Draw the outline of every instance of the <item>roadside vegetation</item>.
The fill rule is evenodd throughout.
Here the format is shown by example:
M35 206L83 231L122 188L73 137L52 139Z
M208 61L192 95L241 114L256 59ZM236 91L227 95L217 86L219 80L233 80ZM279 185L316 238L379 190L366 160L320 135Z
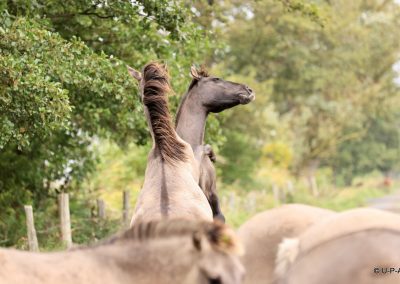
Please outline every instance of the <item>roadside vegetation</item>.
M285 203L298 202L339 210L366 205L370 199L388 194L398 189L400 168L400 62L399 54L400 6L393 1L354 1L274 0L252 1L233 0L221 1L104 1L80 0L71 2L48 0L32 1L2 1L0 8L0 245L26 248L26 231L23 205L32 203L41 250L60 249L56 195L62 191L70 194L73 241L78 244L96 241L121 228L122 191L130 190L132 208L142 183L147 159L149 136L135 83L126 72L126 64L139 69L148 61L159 60L168 64L175 93L170 96L171 109L175 114L181 95L188 89L190 65L206 64L210 73L228 80L246 83L256 92L256 101L210 117L207 122L206 140L217 154L217 174L223 209L229 223L236 227L257 212ZM96 198L105 199L107 220L100 220L97 215Z

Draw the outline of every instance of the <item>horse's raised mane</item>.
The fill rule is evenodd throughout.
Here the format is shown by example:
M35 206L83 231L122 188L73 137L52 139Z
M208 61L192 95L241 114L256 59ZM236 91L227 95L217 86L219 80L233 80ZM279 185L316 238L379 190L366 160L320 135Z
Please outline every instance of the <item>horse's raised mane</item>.
M187 157L184 151L185 146L182 142L178 141L171 118L168 105L167 93L171 91L168 72L163 65L153 62L146 65L143 70L143 78L144 82L143 93L143 103L148 109L152 128L156 145L158 148L162 159L170 162L179 161L186 161Z
M212 222L202 221L196 221L184 219L164 219L138 223L129 229L120 234L100 243L99 245L120 243L132 240L141 241L154 240L163 238L191 236L195 235L198 237L205 236L212 245L217 249L229 252L239 253L241 252L241 248L232 230L227 227L222 223L217 221Z
M188 91L183 97L179 108L178 108L176 116L175 121L178 122L181 112L181 108L184 104L184 100L185 101L187 97L187 93L197 84L199 80L195 78L193 78L189 86ZM208 72L203 65L201 67L196 70L199 76L202 77L208 77L210 76Z
M198 75L201 77L209 77L210 75L206 69L204 65L200 65L202 66L196 70ZM187 90L190 90L196 85L199 80L195 78L193 78L189 86L189 89Z

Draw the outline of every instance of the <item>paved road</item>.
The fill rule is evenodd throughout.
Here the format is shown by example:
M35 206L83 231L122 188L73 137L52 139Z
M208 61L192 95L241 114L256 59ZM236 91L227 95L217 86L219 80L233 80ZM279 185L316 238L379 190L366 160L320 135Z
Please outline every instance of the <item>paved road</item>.
M369 206L374 208L386 210L398 213L400 213L400 191L397 192L380 198L375 198L368 201Z

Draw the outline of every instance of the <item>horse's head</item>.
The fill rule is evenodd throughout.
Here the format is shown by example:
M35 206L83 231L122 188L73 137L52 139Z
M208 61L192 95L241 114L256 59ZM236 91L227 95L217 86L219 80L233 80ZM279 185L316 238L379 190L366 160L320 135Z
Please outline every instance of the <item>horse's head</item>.
M220 78L211 76L203 69L198 70L192 66L191 70L192 82L189 88L189 93L195 93L201 103L207 110L209 112L217 113L240 104L247 104L255 99L255 93L246 85L224 80Z

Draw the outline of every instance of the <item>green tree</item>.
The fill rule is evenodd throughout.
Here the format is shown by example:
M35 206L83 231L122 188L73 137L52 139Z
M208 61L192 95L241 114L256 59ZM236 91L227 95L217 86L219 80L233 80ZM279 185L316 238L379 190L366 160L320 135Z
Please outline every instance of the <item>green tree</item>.
M255 103L267 106L273 104L285 126L290 125L289 131L273 139L285 141L292 145L294 157L291 169L295 174L306 173L311 180L319 165L327 163L340 154L340 146L354 139L360 139L367 133L363 127L371 118L371 114L383 98L391 98L400 92L394 87L392 65L398 60L399 42L396 36L400 27L399 17L400 7L391 1L311 1L299 6L293 1L266 1L232 1L237 7L231 15L233 19L225 28L224 33L227 39L228 46L222 59L225 65L230 67L229 72L252 76L260 83L268 81L272 83L272 95L267 94L269 100L265 103L258 100L263 94L259 94ZM258 113L252 112L246 121L260 121ZM252 146L264 145L271 137L265 134L263 143L257 143ZM317 18L310 15L307 11L316 11ZM252 124L248 124L247 128L249 133Z
M390 99L381 101L376 112L371 114L361 127L365 134L358 139L354 139L340 145L333 160L326 164L333 168L336 176L336 183L350 185L354 177L358 175L363 175L376 170L381 172L385 175L398 172L400 168L400 114L399 110L400 102L397 96ZM344 131L350 133L356 131L353 129L347 129Z
M55 180L64 180L64 190L76 189L89 172L93 170L96 160L92 145L98 139L106 138L122 145L128 142L145 144L148 134L135 84L126 71L126 64L139 68L148 61L158 59L167 63L171 70L175 89L180 93L185 89L189 79L187 75L191 62L199 60L208 50L209 42L204 32L191 22L192 13L179 2L163 1L94 1L84 0L68 2L60 1L41 0L37 1L4 1L0 3L0 206L0 240L2 245L13 245L24 233L22 204L33 201L35 208L45 209L48 198L61 188L51 186Z

